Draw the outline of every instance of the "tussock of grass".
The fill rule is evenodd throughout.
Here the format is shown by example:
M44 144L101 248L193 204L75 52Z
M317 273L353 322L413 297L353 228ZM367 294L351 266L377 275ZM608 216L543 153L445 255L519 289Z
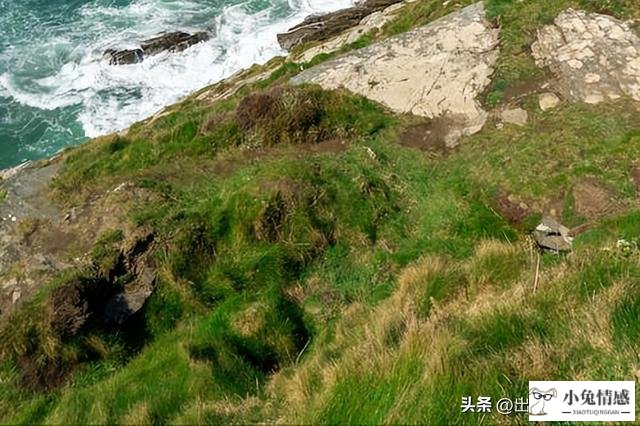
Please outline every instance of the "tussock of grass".
M276 88L244 96L240 94L229 100L213 106L195 101L189 101L176 111L168 113L144 127L132 129L126 137L118 136L105 137L97 140L85 148L70 153L66 160L68 166L53 184L61 198L68 199L75 193L72 189L94 187L105 188L114 182L113 177L142 177L139 172L163 168L167 162L191 162L192 168L194 159L212 159L224 152L241 148L267 147L284 143L314 143L334 138L341 139L345 141L372 134L388 126L391 122L379 106L363 98L347 96L341 91L325 92L316 87L296 88Z

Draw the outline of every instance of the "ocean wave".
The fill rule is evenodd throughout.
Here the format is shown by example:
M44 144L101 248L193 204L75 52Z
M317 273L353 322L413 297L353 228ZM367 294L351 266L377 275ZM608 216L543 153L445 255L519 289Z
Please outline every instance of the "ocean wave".
M257 11L249 1L229 5L218 10L194 1L168 1L140 0L123 7L89 4L82 7L79 13L82 21L69 28L69 38L57 33L58 38L49 40L48 52L59 47L64 54L50 56L43 68L55 70L47 76L36 78L26 84L24 78L18 78L16 73L8 71L0 76L0 92L27 106L44 110L52 110L77 105L81 106L77 119L82 125L86 136L93 137L123 129L196 90L226 77L255 63L262 63L282 53L275 36L298 23L309 14L326 12L353 5L355 0L292 0L272 1L269 7ZM197 30L207 26L215 26L215 37L179 53L152 56L135 65L109 66L102 58L103 51L110 47L128 47L159 32L174 30ZM84 32L83 42L78 43L78 31Z

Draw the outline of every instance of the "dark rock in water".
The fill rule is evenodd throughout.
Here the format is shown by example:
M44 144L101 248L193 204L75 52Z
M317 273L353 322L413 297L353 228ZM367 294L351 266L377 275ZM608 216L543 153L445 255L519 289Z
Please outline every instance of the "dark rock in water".
M135 64L143 61L144 53L142 49L128 49L124 50L108 49L105 53L105 57L107 57L109 61L109 65L122 65Z
M323 41L340 34L340 33L359 24L364 18L373 13L384 9L393 4L400 2L402 0L366 0L353 7L322 15L313 15L308 17L300 24L292 28L287 33L282 33L277 36L280 46L286 50L290 50L294 47L307 42L314 41Z
M185 32L172 32L170 33L166 33L144 41L141 46L146 55L152 55L164 52L164 51L173 52L180 52L196 44L209 39L210 37L209 33L205 32L198 32L194 34L190 34Z
M550 218L544 218L534 231L533 236L538 245L542 250L554 253L564 253L571 252L573 239L570 235L570 230L556 221Z
M180 52L194 45L210 38L210 33L203 31L192 34L179 31L162 34L150 39L143 41L140 48L119 50L117 49L108 49L105 53L105 57L108 58L110 65L120 65L135 64L143 61L146 56L158 54L164 52Z

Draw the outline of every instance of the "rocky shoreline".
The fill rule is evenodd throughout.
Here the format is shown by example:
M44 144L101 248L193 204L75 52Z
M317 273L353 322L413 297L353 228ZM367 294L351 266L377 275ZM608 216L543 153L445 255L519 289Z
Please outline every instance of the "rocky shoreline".
M148 56L156 55L165 52L174 53L186 50L190 47L210 39L214 35L207 31L202 31L194 33L190 33L179 31L160 34L161 35L142 41L139 48L131 49L109 49L105 51L104 56L110 65L124 65L140 63Z

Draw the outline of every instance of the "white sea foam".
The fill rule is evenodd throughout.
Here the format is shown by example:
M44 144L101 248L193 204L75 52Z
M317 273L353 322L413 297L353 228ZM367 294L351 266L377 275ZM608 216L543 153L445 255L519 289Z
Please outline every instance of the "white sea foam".
M245 4L230 6L217 13L212 10L209 19L201 4L186 1L172 2L153 0L139 0L124 8L87 6L80 11L84 22L78 25L77 31L89 31L86 45L69 46L63 36L55 42L73 49L70 62L52 65L58 70L54 75L36 80L28 90L22 84L16 84L8 73L0 76L0 93L7 94L22 104L41 109L50 110L73 105L82 105L78 118L87 136L92 137L123 129L200 88L224 78L255 63L262 63L282 53L275 36L298 23L309 14L328 12L353 5L356 0L286 0L292 12L287 17L276 18L276 8L286 7L284 0L263 11L250 13ZM112 46L126 47L159 32L178 29L199 30L208 24L215 27L216 35L210 40L192 47L183 52L149 57L139 65L109 66L102 58L103 51ZM121 30L113 31L113 20L119 21ZM188 21L192 27L180 25Z

